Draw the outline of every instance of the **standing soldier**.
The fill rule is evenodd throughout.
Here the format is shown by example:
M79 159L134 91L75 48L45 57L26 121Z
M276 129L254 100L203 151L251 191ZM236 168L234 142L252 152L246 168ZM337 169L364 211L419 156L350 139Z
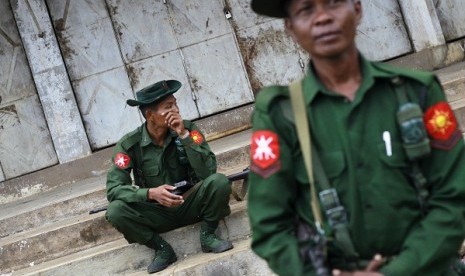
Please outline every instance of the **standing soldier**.
M215 155L210 149L202 134L195 124L181 118L174 94L181 87L181 83L175 80L158 82L136 93L137 100L126 100L129 106L138 106L146 122L135 130L122 138L115 147L113 158L113 164L108 173L107 180L107 197L110 203L106 215L107 220L122 234L129 243L139 243L155 250L156 255L146 271L153 273L164 269L177 260L174 249L158 234L201 221L200 240L202 251L219 253L233 248L231 243L218 237L215 233L219 221L230 214L229 199L232 185L225 175L216 173L217 166ZM196 184L184 193L172 185L182 181ZM136 184L132 185L131 173L133 172Z
M251 168L249 187L248 209L252 231L252 249L268 262L271 269L280 275L321 275L358 276L381 275L397 276L426 275L458 275L452 265L457 263L457 252L465 234L465 147L456 119L436 78L430 73L395 68L385 64L369 61L357 50L354 38L363 13L360 0L252 0L252 9L259 14L284 19L286 29L292 37L311 57L308 73L302 81L290 86L273 86L264 88L258 95L252 121ZM310 138L314 177L317 181L309 181L304 160L311 152L300 150ZM302 112L296 114L293 98L303 93ZM310 131L302 132L307 139L298 138L302 126L308 126ZM300 124L302 118L308 118L308 123Z

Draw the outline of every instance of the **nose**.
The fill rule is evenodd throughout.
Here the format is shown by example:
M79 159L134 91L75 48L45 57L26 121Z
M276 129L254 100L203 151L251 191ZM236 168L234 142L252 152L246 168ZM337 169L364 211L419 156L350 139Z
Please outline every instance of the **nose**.
M314 20L315 24L319 25L323 25L328 23L331 22L332 18L333 18L330 12L330 7L329 7L325 4L319 4L321 5L317 5L315 9L315 13Z

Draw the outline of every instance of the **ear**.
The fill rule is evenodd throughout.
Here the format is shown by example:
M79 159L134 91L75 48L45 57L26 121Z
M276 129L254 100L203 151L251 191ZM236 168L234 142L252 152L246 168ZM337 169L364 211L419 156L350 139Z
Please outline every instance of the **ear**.
M293 41L298 44L298 41L295 35L293 30L293 26L292 22L290 18L285 18L284 21L285 28L286 32L290 35Z
M153 111L149 108L148 107L145 111L145 114L144 114L147 121L149 121L151 118L153 114Z
M360 0L354 0L354 9L356 17L356 22L357 26L361 23L363 12L362 5Z

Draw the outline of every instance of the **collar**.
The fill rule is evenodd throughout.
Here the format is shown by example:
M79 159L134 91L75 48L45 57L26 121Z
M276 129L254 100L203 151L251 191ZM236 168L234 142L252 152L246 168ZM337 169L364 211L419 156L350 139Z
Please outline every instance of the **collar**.
M145 122L142 126L142 132L141 143L141 147L144 147L152 143L152 141L147 129L147 122ZM167 145L173 138L177 136L176 131L175 133L172 129L168 129L168 134L165 140L165 145Z
M362 73L362 82L359 88L356 93L356 98L355 96L354 102L362 98L366 92L372 87L376 78L391 78L395 75L393 73L385 70L382 70L376 66L377 62L372 62L368 60L361 54L359 54L360 65ZM310 61L309 68L309 72L303 81L303 86L305 101L308 106L311 103L318 93L329 95L334 95L334 93L329 91L318 78L316 74L312 63Z

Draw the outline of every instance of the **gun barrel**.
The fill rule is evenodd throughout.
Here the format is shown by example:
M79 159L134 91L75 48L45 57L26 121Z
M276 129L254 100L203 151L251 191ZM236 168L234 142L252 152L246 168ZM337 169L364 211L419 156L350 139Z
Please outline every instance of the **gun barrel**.
M235 181L243 179L247 179L250 171L248 168L244 170L244 171L227 176L227 178L231 181Z

